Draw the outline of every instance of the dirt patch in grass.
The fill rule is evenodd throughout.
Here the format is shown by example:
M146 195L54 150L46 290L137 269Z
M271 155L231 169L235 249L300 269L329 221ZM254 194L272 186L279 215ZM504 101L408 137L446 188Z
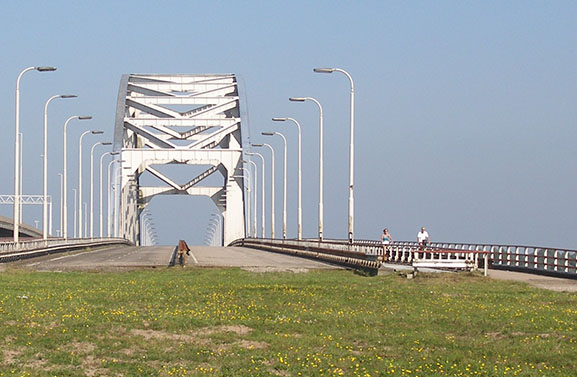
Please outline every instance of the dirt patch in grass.
M238 342L235 344L242 348L250 350L255 349L265 349L269 348L269 344L265 342L253 341L246 340L242 340Z
M88 342L72 342L74 343L70 343L65 346L65 350L68 350L75 353L76 354L89 354L95 351L97 347L92 343Z
M234 333L238 335L245 335L251 332L252 328L242 325L227 325L225 326L221 326L201 328L201 329L194 331L194 334L199 335L210 335L218 333Z
M156 339L165 340L174 340L187 343L202 343L202 339L200 339L194 336L185 334L177 334L165 332L166 331L150 330L134 329L129 332L133 335L142 336L146 340L152 340Z
M100 361L93 356L89 355L83 360L82 365L84 372L87 377L92 377L101 374L101 373L106 371L105 369L99 368L100 364Z
M18 357L22 354L23 350L19 348L15 349L2 350L2 361L1 365L7 366L12 364L18 361Z
M165 339L182 341L187 342L196 342L199 336L206 336L219 333L233 333L237 335L245 335L251 332L252 328L242 325L225 325L227 326L206 327L193 331L189 334L176 334L163 331L147 329L134 329L130 331L131 334L144 337L146 340L155 339Z
M43 356L39 354L35 354L33 359L26 362L27 367L34 369L46 370L50 370L52 369L46 366L47 362L41 357Z

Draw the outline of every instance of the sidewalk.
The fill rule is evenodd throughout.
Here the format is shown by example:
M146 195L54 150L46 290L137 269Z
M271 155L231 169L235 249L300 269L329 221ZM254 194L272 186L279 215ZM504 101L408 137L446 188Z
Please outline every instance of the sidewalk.
M536 287L556 291L573 292L577 292L577 280L561 278L525 273L502 270L497 270L489 269L488 276L494 279L525 282Z
M577 279L569 279L533 274L494 269L488 269L488 278L510 281L517 281L527 283L538 288L547 289L555 291L572 292L577 292ZM386 263L381 267L383 271L404 271L408 272L413 271L413 267L407 265L403 265L388 263ZM428 273L435 272L448 272L444 270L419 268L419 271Z

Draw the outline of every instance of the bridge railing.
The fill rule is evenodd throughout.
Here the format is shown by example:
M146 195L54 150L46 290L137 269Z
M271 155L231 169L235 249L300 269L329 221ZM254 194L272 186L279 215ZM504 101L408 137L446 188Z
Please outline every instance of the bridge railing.
M463 250L467 251L488 253L490 266L532 273L539 273L572 277L577 277L577 250L552 248L548 247L519 245L480 244L472 243L456 243L434 242L429 244L431 249ZM418 248L418 243L414 241L398 241L393 243L401 248Z
M395 241L386 247L386 255L389 262L405 264L411 264L415 261L437 261L441 260L462 261L466 264L472 264L474 269L485 267L501 268L525 272L547 274L556 276L577 278L577 250L555 248L536 246L467 243L435 242L430 243L424 251L420 251L417 241ZM320 243L318 239L299 240L243 239L248 243L288 248L332 254L376 262L378 256L383 255L383 246L380 241L372 240L356 240L352 244L345 240L324 240Z
M0 241L0 263L39 256L47 254L65 251L90 247L97 247L109 245L117 245L122 244L126 245L131 244L128 240L121 238L89 238L75 239L51 238L46 240L42 239L26 240L15 243L11 241L4 242Z

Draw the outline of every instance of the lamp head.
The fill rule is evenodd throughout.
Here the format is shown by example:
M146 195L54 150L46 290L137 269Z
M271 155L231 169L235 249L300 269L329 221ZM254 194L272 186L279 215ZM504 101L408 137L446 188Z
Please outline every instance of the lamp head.
M272 132L261 132L261 135L266 136L272 136L275 134Z
M61 95L58 97L63 98L77 98L77 95L71 95L67 94L65 95Z
M287 118L280 118L276 117L271 119L274 121L286 121L289 119Z
M112 143L110 142L102 142L101 145L112 145Z
M303 97L291 97L290 96L289 101L302 102L303 102L307 99Z
M120 153L118 152L110 152L110 155L117 155Z
M98 134L102 134L105 132L101 130L94 130L96 131L91 131L91 134L95 135Z
M317 73L333 73L335 69L333 68L314 68L313 71Z
M251 144L253 147L262 147L265 145L261 144L253 144L255 143Z
M57 70L56 69L56 67L35 67L36 70L40 72L53 71Z
M92 116L78 116L78 119L81 120L88 120L92 119Z

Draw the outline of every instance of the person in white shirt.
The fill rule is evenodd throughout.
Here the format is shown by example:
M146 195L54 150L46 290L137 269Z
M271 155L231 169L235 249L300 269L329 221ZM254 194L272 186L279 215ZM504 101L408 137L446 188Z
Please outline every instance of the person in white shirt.
M419 233L417 235L417 239L419 246L420 249L424 249L430 241L428 232L426 231L425 227L421 227L421 229Z

